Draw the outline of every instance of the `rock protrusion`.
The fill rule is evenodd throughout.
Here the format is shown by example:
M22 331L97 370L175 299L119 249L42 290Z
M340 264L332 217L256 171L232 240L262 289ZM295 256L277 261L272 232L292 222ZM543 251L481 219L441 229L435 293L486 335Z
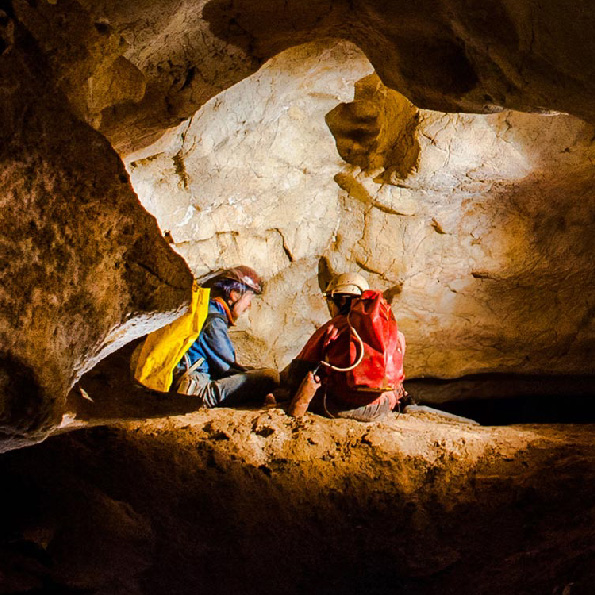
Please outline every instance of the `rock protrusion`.
M1 362L0 427L6 436L38 439L59 425L64 414L67 393L75 381L109 352L173 319L188 305L192 279L185 262L168 247L153 218L140 205L121 161L104 137L76 117L53 79L53 72L31 35L13 18L3 28L14 28L14 44L0 56L0 94L4 103L0 112L0 229L0 340Z

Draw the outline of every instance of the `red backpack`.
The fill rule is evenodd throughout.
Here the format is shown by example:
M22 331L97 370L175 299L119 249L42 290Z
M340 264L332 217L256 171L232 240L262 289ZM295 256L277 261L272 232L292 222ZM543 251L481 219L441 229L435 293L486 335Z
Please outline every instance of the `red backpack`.
M380 292L369 290L353 301L350 312L347 316L338 316L331 321L337 331L326 333L327 340L322 345L323 364L326 378L326 388L337 394L347 395L352 392L368 392L375 394L396 389L403 381L403 346L399 337L397 323L389 304Z

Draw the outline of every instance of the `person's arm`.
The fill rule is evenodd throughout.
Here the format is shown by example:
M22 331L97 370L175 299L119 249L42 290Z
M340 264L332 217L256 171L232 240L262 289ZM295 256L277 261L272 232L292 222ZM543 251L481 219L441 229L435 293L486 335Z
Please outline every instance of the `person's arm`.
M294 394L308 371L312 370L318 366L318 362L311 362L295 358L292 360L288 366L280 373L281 381L281 385L290 391L290 394Z
M242 367L236 362L236 357L233 345L229 337L227 323L223 320L219 318L214 318L207 322L201 333L201 339L203 350L206 356L210 375L216 379L243 371Z
M335 319L331 319L316 331L309 339L306 344L296 358L292 360L288 366L281 372L281 385L289 390L291 394L294 394L309 371L316 369L323 358L324 351L338 336L338 330L334 323Z
M398 336L398 340L401 351L402 356L404 357L406 349L406 343L404 334L400 331L397 332Z
M308 371L303 379L287 409L288 414L295 417L302 417L307 411L309 406L317 391L321 386L320 378L312 371Z

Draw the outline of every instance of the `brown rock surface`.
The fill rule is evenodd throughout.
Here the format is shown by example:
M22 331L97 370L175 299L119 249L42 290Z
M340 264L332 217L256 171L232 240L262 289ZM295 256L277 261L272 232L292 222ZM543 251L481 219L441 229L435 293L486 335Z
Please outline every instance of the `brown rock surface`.
M328 420L309 414L299 421L278 410L236 411L223 409L54 437L42 444L0 458L0 472L7 487L8 505L0 511L0 565L5 593L37 589L65 593L83 590L114 595L124 594L257 593L392 593L527 594L546 593L587 595L592 587L595 551L592 488L595 465L591 426L551 426L483 427L423 410L368 425L346 420Z
M326 115L326 121L337 143L337 149L343 160L366 171L384 170L384 175L387 180L392 176L405 179L417 165L420 149L415 133L419 119L418 110L401 94L393 92L384 86L376 74L372 74L356 82L353 101L340 104Z
M404 0L347 0L321 1L187 0L108 2L65 0L57 2L14 0L15 11L50 57L61 85L77 112L102 130L122 153L148 144L164 130L190 116L210 98L256 71L263 62L289 47L319 39L346 39L361 47L386 85L401 92L419 107L444 111L489 112L503 107L523 111L560 111L594 122L595 43L591 34L595 24L595 12L591 1L522 3L505 0L490 0L476 5L460 0L429 0L414 3Z
M62 93L56 89L49 66L31 36L5 12L0 21L2 40L0 60L0 226L2 230L0 245L0 437L9 439L0 449L13 447L20 437L38 438L61 422L69 387L87 370L108 353L168 321L182 309L189 299L191 276L184 262L167 247L153 218L141 208L119 157L103 137L72 114Z

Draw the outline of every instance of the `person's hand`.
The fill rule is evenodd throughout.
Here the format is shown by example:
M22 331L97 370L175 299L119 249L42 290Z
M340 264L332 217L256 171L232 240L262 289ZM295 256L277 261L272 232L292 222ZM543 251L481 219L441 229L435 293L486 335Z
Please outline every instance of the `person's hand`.
M331 325L326 329L324 339L323 345L326 347L327 346L337 338L339 334L339 331L337 327Z
M320 378L311 371L308 371L304 377L297 391L288 408L289 415L299 417L305 414L313 397L321 384Z
M316 390L320 387L322 383L319 375L318 374L311 371L310 370L307 374L307 383Z

